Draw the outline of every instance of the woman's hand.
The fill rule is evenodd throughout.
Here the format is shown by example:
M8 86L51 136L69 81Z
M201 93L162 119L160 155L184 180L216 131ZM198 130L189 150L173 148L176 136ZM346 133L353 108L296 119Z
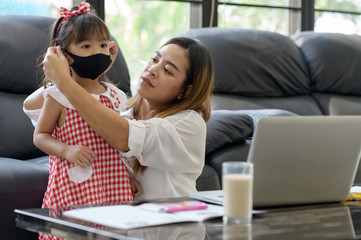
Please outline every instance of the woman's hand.
M111 41L109 45L109 47L110 57L112 61L108 68L106 69L105 73L109 71L116 59L118 52L118 48L116 43L114 42L116 41Z
M69 63L67 59L63 53L59 45L56 47L49 47L43 61L43 70L45 74L50 80L52 82L56 85L60 84L63 80L64 81L70 77L71 77L70 72Z
M112 62L111 66L113 64L116 58L118 53L118 49L117 45L115 41L111 41L109 45L110 56L112 61Z
M138 196L140 195L142 191L140 185L134 178L130 177L130 180L131 190L133 198Z

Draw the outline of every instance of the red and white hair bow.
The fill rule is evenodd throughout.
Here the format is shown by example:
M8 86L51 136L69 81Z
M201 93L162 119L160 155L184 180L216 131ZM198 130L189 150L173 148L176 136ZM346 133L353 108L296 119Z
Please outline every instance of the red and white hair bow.
M63 18L59 24L57 30L57 35L58 33L60 28L64 21L68 20L71 17L75 15L78 15L90 13L90 4L86 2L81 2L79 6L78 10L70 11L67 9L63 7L60 7L60 14Z

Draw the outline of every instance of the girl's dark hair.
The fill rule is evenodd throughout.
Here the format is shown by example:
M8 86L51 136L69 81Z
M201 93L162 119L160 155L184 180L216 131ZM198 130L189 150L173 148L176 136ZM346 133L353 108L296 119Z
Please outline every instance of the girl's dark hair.
M59 28L59 25L63 19L62 17L57 20L53 26L51 38L51 46L59 46L66 49L72 42L76 44L94 37L97 36L98 40L110 40L110 33L108 29L103 20L99 18L96 13L92 8L91 13L85 14L75 15L71 17L67 20L62 23ZM69 11L73 11L78 9L78 7L74 7Z
M91 8L91 12L78 15L73 15L62 23L63 17L61 17L53 24L51 32L50 41L50 46L59 46L63 49L68 49L69 45L73 43L77 44L83 41L91 39L95 36L97 37L99 41L110 40L110 34L109 30L101 18L99 18L93 8ZM104 73L99 79L100 82L109 81ZM46 86L50 81L44 77L43 83L42 85ZM78 10L78 6L74 6L70 11Z

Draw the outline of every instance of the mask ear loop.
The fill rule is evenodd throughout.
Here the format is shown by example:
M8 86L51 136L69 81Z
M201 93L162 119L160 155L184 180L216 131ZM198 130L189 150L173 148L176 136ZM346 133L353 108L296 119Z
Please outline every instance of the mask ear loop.
M69 51L63 48L61 48L61 51L63 51L63 53L68 60L69 63L69 60L67 56L66 55L70 56L68 57L73 57L70 55L72 55ZM73 68L72 70L70 63L69 65L71 76L73 76ZM64 54L65 53L67 54Z

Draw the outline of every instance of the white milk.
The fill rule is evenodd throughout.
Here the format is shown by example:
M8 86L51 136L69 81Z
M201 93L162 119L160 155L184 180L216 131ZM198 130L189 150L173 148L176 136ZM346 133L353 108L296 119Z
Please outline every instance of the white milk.
M228 174L223 177L224 203L224 214L229 218L250 218L252 213L252 209L253 203L252 205L253 189L253 176L244 174Z

